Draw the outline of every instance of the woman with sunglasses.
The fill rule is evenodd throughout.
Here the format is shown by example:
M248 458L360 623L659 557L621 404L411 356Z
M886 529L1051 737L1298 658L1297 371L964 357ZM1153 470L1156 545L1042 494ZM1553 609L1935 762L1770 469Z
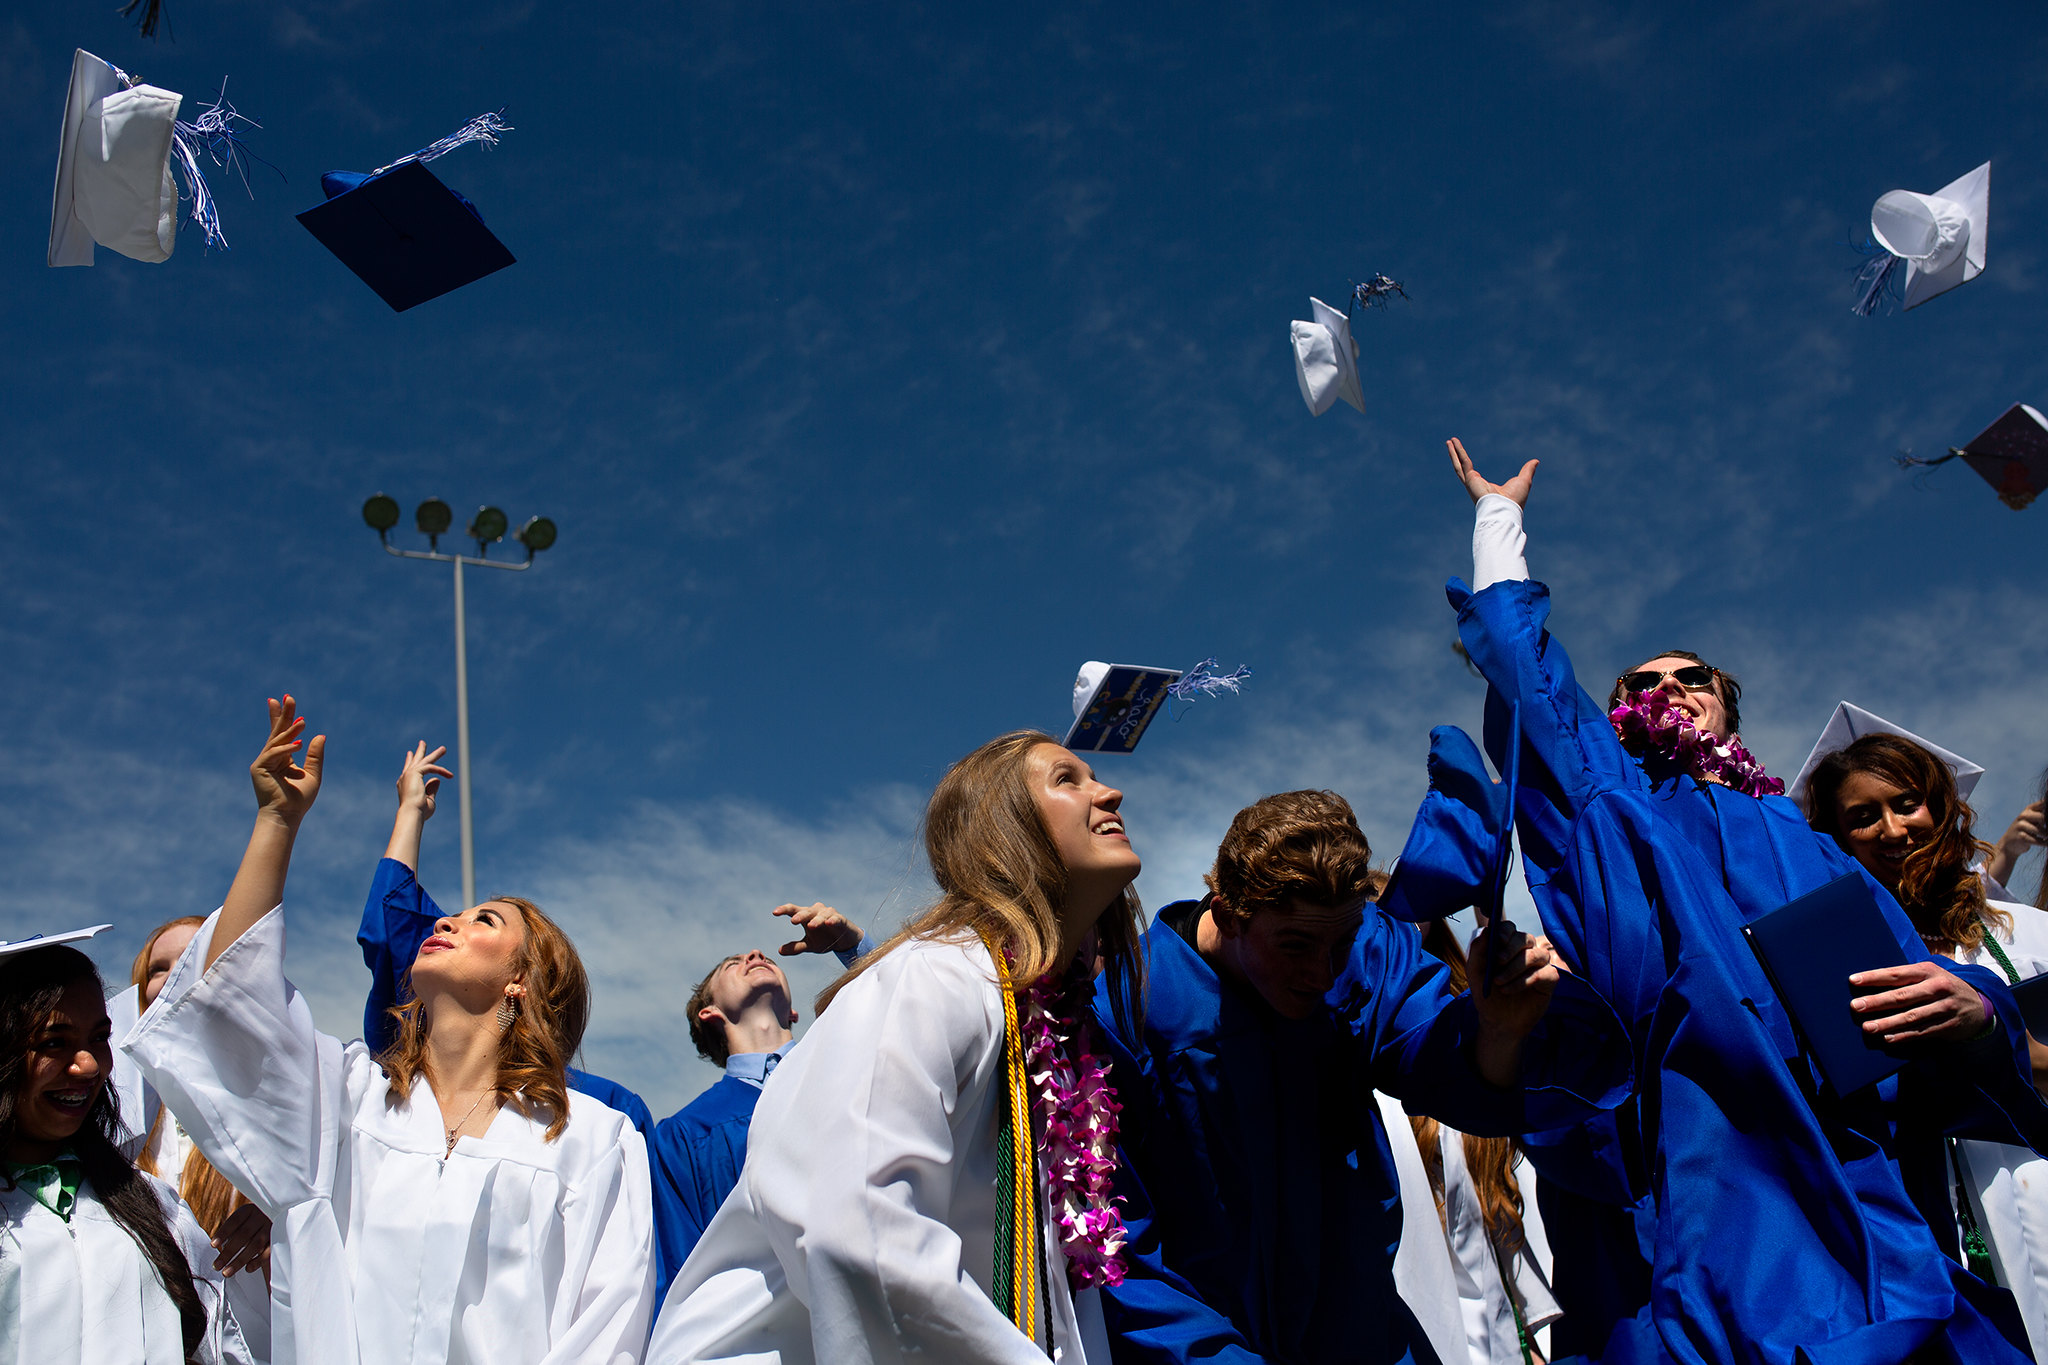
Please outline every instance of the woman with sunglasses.
M1449 585L1466 652L1489 682L1489 739L1499 763L1506 703L1518 705L1523 743L1517 821L1530 889L1558 951L1614 1006L1635 1039L1641 1098L1619 1122L1576 1130L1573 1142L1531 1144L1538 1171L1632 1210L1608 1225L1637 1233L1651 1263L1637 1304L1613 1304L1588 1349L1604 1360L1759 1361L1825 1360L1832 1365L1896 1365L1902 1361L2022 1362L2032 1358L2008 1297L1944 1256L1901 1161L1901 1087L1927 1082L1913 1117L1940 1125L1974 1110L1992 1116L2006 1140L2048 1146L2048 1105L2033 1088L2024 1030L2008 987L1992 972L1933 960L1890 892L1868 883L1907 965L1852 975L1866 1038L1912 1050L1906 1073L1840 1097L1824 1086L1741 930L1747 921L1860 868L1834 841L1816 833L1738 742L1738 690L1695 659L1667 653L1621 675L1621 702L1610 714L1582 691L1564 649L1547 633L1548 590L1528 578L1521 521L1537 462L1500 486L1486 480L1454 439L1449 459L1476 506L1474 586ZM1545 1162L1573 1150L1579 1159L1548 1170Z

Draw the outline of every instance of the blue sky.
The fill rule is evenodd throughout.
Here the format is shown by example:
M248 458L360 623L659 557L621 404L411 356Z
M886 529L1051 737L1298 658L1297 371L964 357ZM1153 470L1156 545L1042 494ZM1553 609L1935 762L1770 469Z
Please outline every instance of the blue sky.
M770 906L822 898L887 928L924 895L912 834L921 798L947 762L1003 728L1062 725L1080 661L1251 664L1253 688L1156 729L1137 756L1100 765L1124 787L1148 905L1189 895L1231 811L1270 789L1327 784L1347 794L1389 857L1421 792L1428 726L1476 722L1480 691L1453 655L1443 579L1468 570L1469 507L1441 452L1459 434L1489 473L1541 456L1530 561L1558 596L1554 628L1592 678L1681 644L1743 675L1750 747L1788 777L1843 696L1984 762L1980 834L2000 831L2048 764L2040 507L2015 514L1960 465L1915 482L1889 457L1961 443L2015 401L2048 402L2039 313L2048 296L2048 29L2039 6L1818 3L1661 7L1547 2L1486 7L1123 7L465 6L169 0L175 41L145 42L95 0L0 19L0 106L21 134L0 148L0 288L12 341L5 373L0 849L13 870L0 935L113 919L100 960L115 971L157 920L217 904L245 838L264 696L290 688L331 741L331 776L291 885L294 961L325 1025L349 1031L361 1000L350 929L386 831L401 750L453 738L450 601L442 571L385 558L357 512L371 492L553 516L562 539L531 574L472 576L470 658L480 889L532 893L571 926L599 984L586 1059L670 1109L715 1077L683 1037L682 994L717 955L772 938ZM48 191L73 46L196 100L219 85L261 128L254 202L217 180L230 253L185 234L171 262L46 269ZM520 259L510 270L398 316L294 223L328 169L370 170L500 106L517 131L436 163ZM1934 188L1993 161L1991 263L1982 279L1909 315L1850 316L1851 249L1884 190ZM1358 322L1368 410L1309 418L1293 383L1287 323L1377 270L1404 281L1412 299ZM428 833L426 880L458 899L453 801Z

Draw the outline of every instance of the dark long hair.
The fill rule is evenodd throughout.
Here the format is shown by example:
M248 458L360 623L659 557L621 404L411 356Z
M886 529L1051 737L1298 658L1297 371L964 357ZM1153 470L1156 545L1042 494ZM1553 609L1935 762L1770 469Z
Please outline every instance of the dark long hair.
M1020 988L1068 965L1057 960L1061 934L1058 910L1067 893L1067 873L1028 782L1026 759L1038 746L1059 741L1038 731L1015 731L990 740L954 764L935 787L924 818L923 839L940 899L825 989L816 1002L821 1015L838 991L892 950L913 939L956 939L984 933L1010 948L1013 979ZM1145 919L1135 890L1127 886L1096 922L1096 939L1117 1024L1135 1034L1142 1022L1145 969L1141 948Z
M100 1202L134 1241L179 1311L186 1356L196 1354L207 1329L207 1314L194 1283L192 1271L152 1183L123 1156L117 1144L122 1134L117 1100L110 1076L101 1087L93 1106L70 1145ZM92 961L72 947L57 945L0 958L0 1153L10 1149L17 1135L19 1097L27 1078L32 1047L70 985L86 980L101 983Z
M1853 773L1868 773L1920 797L1934 820L1934 837L1905 855L1896 897L1920 933L1938 950L1952 944L1968 950L1983 943L1986 920L2006 929L2011 918L1986 902L1981 882L1969 865L1982 846L1973 836L1974 811L1959 796L1950 767L1923 747L1897 735L1867 734L1822 759L1808 780L1807 797L1809 823L1815 830L1833 837L1847 851L1847 832L1839 827L1838 802L1840 786Z

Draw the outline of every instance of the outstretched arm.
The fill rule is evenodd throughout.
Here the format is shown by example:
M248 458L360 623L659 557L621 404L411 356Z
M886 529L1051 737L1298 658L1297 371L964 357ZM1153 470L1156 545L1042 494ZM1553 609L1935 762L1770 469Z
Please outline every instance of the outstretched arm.
M250 770L259 808L248 846L225 900L206 952L205 966L210 969L219 956L255 923L280 904L297 829L316 798L320 786L326 736L315 736L305 747L303 766L295 760L307 722L296 714L296 700L289 695L269 701L270 735Z
M1539 462L1531 458L1517 474L1502 485L1492 484L1479 474L1460 440L1453 438L1446 442L1453 468L1472 498L1476 513L1473 540L1474 571L1472 589L1475 593L1497 582L1526 580L1530 577L1524 556L1526 542L1521 515L1533 488L1533 478Z
M405 757L396 783L399 803L391 835L384 855L417 872L424 825L434 814L440 780L453 775L438 762L447 751L444 745L429 751L421 740Z

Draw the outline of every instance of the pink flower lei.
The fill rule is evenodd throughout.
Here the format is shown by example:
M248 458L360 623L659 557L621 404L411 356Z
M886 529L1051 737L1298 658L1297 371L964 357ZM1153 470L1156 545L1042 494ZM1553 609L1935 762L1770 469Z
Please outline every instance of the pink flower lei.
M1089 1051L1091 1026L1086 1004L1088 977L1080 971L1064 983L1049 975L1020 993L1020 1024L1024 1037L1025 1065L1040 1130L1038 1148L1045 1173L1047 1192L1073 1288L1120 1285L1126 1276L1121 1254L1128 1235L1110 1188L1117 1163L1118 1105L1110 1079L1108 1059Z
M1717 780L1730 788L1753 797L1784 794L1784 782L1766 775L1762 765L1737 740L1721 746L1713 732L1696 729L1689 716L1665 692L1631 693L1609 713L1610 722L1625 750L1642 760L1654 781L1674 770L1688 773L1697 778Z

